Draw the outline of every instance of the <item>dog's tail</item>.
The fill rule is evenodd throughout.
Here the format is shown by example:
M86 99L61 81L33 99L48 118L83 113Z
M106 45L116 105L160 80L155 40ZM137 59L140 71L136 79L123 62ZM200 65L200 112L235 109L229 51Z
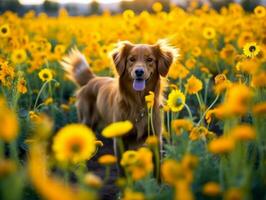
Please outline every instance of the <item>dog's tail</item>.
M80 86L81 86L85 85L88 81L94 77L95 77L94 73L90 69L85 57L77 48L73 48L69 54L63 58L60 62L66 72L68 77L75 82Z

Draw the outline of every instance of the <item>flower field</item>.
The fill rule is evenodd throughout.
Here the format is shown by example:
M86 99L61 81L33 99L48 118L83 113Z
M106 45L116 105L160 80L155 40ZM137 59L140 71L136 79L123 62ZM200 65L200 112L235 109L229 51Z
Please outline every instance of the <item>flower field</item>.
M118 163L125 172L125 176L116 177L113 187L117 187L119 191L113 199L136 200L157 200L173 199L177 200L216 199L235 200L266 199L266 80L266 8L258 5L253 12L247 13L239 4L231 4L218 12L206 5L199 7L192 3L186 10L172 5L169 12L163 12L161 3L154 3L152 13L143 10L139 15L128 9L121 14L112 15L106 11L101 16L71 17L65 10L61 9L57 17L50 17L43 13L36 15L32 10L21 17L7 11L0 16L0 175L0 200L45 199L52 200L99 199L111 176L109 171ZM179 57L172 65L164 82L165 88L165 98L161 110L163 121L163 155L159 161L158 138L154 135L152 123L149 127L149 136L146 141L146 145L136 150L121 150L123 154L121 160L110 154L100 155L96 162L104 169L104 176L100 177L87 165L101 150L106 145L100 138L120 138L131 130L133 125L130 121L115 122L102 130L94 129L78 123L75 102L75 92L77 87L66 75L58 62L75 46L85 55L92 70L100 76L115 76L113 64L109 54L119 41L127 40L133 43L155 43L159 39L165 39L173 46L179 49ZM151 91L145 98L149 117L153 114L154 95Z

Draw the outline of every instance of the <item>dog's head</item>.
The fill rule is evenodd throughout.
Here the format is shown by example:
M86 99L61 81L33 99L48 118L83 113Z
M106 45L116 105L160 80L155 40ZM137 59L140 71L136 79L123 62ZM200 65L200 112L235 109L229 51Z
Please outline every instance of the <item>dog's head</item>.
M160 41L153 45L143 44L133 44L127 41L117 43L118 47L112 52L112 57L118 73L120 77L126 75L132 80L133 87L136 91L140 91L145 89L146 82L148 82L151 77L157 75L166 76L168 72L170 66L177 55L177 51L175 48L171 47L164 41Z

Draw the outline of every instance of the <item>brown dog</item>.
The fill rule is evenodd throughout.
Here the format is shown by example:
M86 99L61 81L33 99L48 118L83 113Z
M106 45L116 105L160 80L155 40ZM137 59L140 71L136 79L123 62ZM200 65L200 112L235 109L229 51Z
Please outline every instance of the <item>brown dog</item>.
M96 76L90 69L83 55L77 50L73 50L61 63L72 79L78 83L81 87L78 92L77 97L77 106L80 123L81 122L93 128L101 121L107 124L117 121L130 120L134 125L134 130L124 138L127 149L134 149L143 144L147 136L148 119L147 118L147 107L145 101L145 96L149 94L149 91L153 91L155 95L153 111L153 117L152 121L156 134L160 137L161 129L161 125L160 112L159 108L162 94L160 76L166 76L170 66L177 54L177 50L161 41L153 45L141 44L134 44L126 41L124 42L119 42L117 48L111 53L119 78L101 77Z

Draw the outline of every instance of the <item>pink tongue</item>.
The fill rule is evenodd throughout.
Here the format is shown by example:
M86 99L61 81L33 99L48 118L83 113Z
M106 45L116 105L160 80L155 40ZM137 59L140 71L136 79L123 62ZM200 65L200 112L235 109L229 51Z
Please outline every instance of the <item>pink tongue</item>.
M133 82L133 88L137 91L139 91L144 90L145 86L145 80L136 80L136 78Z

